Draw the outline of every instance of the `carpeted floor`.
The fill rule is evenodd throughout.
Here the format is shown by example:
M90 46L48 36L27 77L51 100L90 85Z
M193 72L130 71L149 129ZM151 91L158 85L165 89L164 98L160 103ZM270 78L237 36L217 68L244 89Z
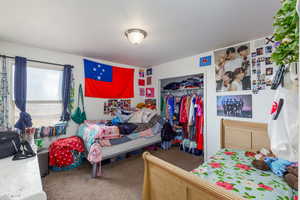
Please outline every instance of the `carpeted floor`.
M91 179L91 168L90 164L86 162L81 166L79 168L63 172L50 172L50 174L43 179L43 184L44 190L47 194L49 200L141 200L143 177L143 161L141 155L137 155L126 159L109 164L103 165L104 176L96 179ZM202 162L202 157L196 156L179 151L178 148L173 148L167 151L160 150L152 152L151 153L167 161L188 171L199 166Z

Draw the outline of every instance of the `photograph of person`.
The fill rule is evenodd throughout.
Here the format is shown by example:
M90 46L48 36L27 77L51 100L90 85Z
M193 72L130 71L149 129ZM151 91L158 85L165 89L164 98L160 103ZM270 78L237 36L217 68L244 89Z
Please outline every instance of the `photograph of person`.
M216 88L217 92L232 91L251 90L251 71L250 58L251 60L250 53L250 44L248 43L243 45L239 45L219 50L214 52L215 63L216 67Z

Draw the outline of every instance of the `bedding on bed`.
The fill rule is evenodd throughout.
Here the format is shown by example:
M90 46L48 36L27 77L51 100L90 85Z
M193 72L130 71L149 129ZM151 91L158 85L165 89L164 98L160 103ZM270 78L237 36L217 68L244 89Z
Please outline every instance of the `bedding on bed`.
M101 146L104 146L108 147L112 145L116 145L124 143L133 140L143 137L146 138L154 136L160 133L161 127L160 122L159 124L160 119L161 119L159 115L155 115L148 123L137 124L137 127L134 132L125 136L122 136L117 126L107 126L99 121L88 121L88 123L84 123L80 125L77 131L77 135L83 139L86 149L89 153L89 151L96 138L100 138Z
M255 159L253 153L240 150L228 149L222 149L203 164L197 168L191 171L192 173L198 176L227 190L239 193L242 197L246 199L269 200L291 200L298 199L297 192L290 188L286 182L282 178L277 176L270 171L262 171L254 168L250 163Z

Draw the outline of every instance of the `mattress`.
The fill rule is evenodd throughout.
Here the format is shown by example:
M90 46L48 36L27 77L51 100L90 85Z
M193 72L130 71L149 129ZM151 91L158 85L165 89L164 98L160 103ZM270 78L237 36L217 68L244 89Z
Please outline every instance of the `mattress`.
M288 186L286 182L282 178L277 176L270 171L262 171L254 168L251 163L254 159L253 155L244 151L240 150L228 149L222 149L203 164L198 167L191 172L199 177L219 186L231 191L238 193L245 199L262 200L266 199L267 200L291 200L297 197L297 192Z
M110 146L104 147L101 148L102 152L102 160L112 158L119 155L143 148L144 147L161 142L161 138L160 133L161 126L157 121L156 124L151 124L150 135L143 135L143 133L148 133L149 128L147 124L147 130L136 133L129 134L123 138L113 139L110 141L116 140L120 140L115 143L121 143ZM84 142L87 155L91 146L95 142L95 137L99 132L99 127L103 127L105 125L101 124L97 125L95 124L91 125L83 124L78 128L76 135L82 138ZM116 142L110 142L113 144Z
M102 159L104 160L107 159L112 158L121 154L126 153L139 149L149 146L153 144L159 143L161 142L161 138L159 134L154 136L146 138L144 137L132 140L125 143L120 144L111 146L112 147L103 147L102 150L103 155Z

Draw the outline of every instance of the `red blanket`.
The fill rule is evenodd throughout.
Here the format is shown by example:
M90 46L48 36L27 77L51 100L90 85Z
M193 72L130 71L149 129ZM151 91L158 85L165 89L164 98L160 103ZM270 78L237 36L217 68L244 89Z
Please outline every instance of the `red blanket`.
M74 162L72 151L84 152L84 144L82 140L78 137L74 136L71 137L59 139L52 143L49 148L49 165L52 166L62 167L70 165Z

